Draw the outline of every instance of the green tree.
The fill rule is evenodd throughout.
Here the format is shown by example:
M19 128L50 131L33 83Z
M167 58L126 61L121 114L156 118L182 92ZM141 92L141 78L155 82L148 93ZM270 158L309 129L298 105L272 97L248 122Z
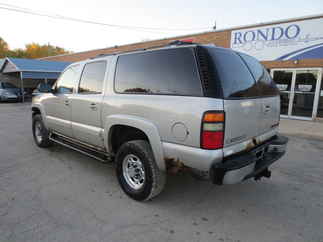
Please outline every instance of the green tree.
M17 49L13 50L9 50L7 53L6 57L22 58L27 58L25 50L21 49Z
M9 47L7 43L8 42L5 42L0 36L0 58L6 57L8 50L9 52Z
M48 43L47 45L41 45L37 43L33 43L27 44L25 45L25 49L18 49L10 50L8 45L0 36L0 58L8 57L25 58L40 58L44 57L57 55L71 53L63 48L57 46L53 46Z
M39 58L56 55L65 54L69 53L68 51L62 48L55 46L49 45L51 44L44 45L40 45L36 43L26 44L25 53L27 58Z

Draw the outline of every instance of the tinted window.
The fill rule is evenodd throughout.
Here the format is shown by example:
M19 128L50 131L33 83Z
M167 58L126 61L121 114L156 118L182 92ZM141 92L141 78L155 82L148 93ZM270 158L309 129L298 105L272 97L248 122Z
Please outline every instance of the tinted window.
M254 58L245 54L241 53L238 54L244 59L244 60L248 66L258 84L259 91L259 95L262 96L270 96L277 95L280 93L279 92L274 82L269 74L265 68Z
M115 81L115 87L117 92L128 93L159 94L185 95L194 96L202 96L201 84L199 78L198 72L195 61L193 50L188 48L179 48L175 49L172 49L133 54L125 55L119 57L118 60Z
M7 82L3 82L2 85L4 89L9 88L18 88L16 86L12 84Z
M323 78L322 76L321 82L321 86L319 96L319 100L317 114L318 117L323 118Z
M60 93L65 94L73 93L73 91L76 87L78 82L79 72L79 66L72 66L65 70L59 78L56 84L55 91L56 89L56 93Z
M291 87L293 75L293 72L291 71L281 71L275 70L273 73L273 78L277 86L280 91L291 91Z
M106 68L106 64L105 60L100 62L96 62L90 63L85 65L82 75L79 87L79 93L102 93L102 90L103 84Z
M235 52L228 50L209 47L208 49L212 59L217 72L218 78L220 79L223 91L224 98L240 98L257 97L258 93L257 87L254 79L247 67L240 57Z

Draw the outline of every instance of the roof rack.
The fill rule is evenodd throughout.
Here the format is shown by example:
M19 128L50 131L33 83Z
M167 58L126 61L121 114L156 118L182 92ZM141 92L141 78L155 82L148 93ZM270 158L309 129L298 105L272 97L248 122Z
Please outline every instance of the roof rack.
M111 56L123 53L127 53L140 51L144 51L148 50L161 48L164 47L170 46L191 45L196 45L199 43L195 43L190 40L174 40L176 41L172 41L167 44L156 46L149 47L145 48L140 48L132 50L127 51L123 51L106 54L99 54L96 56L89 59L94 59L109 56Z

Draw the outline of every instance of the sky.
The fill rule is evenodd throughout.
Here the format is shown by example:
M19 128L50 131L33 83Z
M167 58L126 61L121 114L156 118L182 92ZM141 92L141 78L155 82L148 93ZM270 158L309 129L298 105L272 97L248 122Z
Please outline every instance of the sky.
M156 31L136 31L132 29L122 29L54 19L7 11L0 8L0 35L9 45L11 49L22 48L27 44L33 42L44 44L49 43L66 49L75 52L104 48L112 46L182 35L212 30L216 20L217 30L238 26L318 14L323 14L323 5L322 0L273 0L269 1L253 0L236 1L232 0L219 1L215 0L188 0L184 1L168 0L159 1L147 0L93 0L89 1L61 0L50 1L46 0L0 0L0 4L10 4L48 14L57 14L69 17L118 25L135 26L163 29ZM181 29L174 32L168 29Z

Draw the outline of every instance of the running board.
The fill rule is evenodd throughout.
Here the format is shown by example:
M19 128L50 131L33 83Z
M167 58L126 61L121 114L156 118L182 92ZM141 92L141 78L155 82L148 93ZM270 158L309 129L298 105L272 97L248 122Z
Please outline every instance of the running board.
M58 144L66 147L76 151L83 154L87 156L95 159L100 161L104 163L107 163L112 160L112 156L107 153L105 153L101 151L97 151L92 148L85 147L85 145L78 145L78 144L71 141L70 142L71 139L65 137L60 135L51 133L49 137L50 140Z

